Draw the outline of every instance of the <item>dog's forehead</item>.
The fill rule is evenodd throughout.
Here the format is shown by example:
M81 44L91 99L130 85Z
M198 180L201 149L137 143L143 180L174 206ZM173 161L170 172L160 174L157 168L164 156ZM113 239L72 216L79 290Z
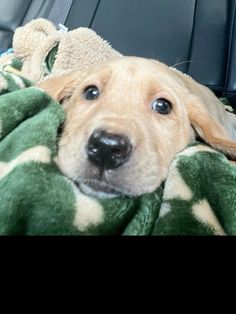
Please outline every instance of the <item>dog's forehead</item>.
M127 82L129 79L136 83L138 82L154 83L170 83L174 80L174 76L168 66L158 61L139 57L122 57L117 59L106 62L93 69L91 75L106 77L106 83L111 78L117 78L118 80L124 78Z
M148 75L155 74L158 72L169 72L168 67L164 64L158 61L156 61L149 59L138 57L125 57L117 59L110 63L110 69L115 72L119 70L122 71L126 72L132 75Z

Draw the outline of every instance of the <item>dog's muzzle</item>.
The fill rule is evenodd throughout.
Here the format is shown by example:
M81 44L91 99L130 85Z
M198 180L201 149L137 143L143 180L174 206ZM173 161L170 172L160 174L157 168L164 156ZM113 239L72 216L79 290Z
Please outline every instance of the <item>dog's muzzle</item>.
M128 138L125 135L109 133L103 130L96 130L91 136L88 142L87 151L88 159L95 165L101 169L109 170L110 169L114 169L119 167L125 163L129 158L132 150L132 146Z

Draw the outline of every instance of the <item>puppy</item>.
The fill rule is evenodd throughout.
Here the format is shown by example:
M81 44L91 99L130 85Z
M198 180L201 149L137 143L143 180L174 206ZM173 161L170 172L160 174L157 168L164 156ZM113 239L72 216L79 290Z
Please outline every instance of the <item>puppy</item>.
M186 75L157 61L133 57L122 57L97 66L86 73L76 71L69 74L42 82L38 86L64 105L67 117L59 144L58 157L58 166L64 174L75 182L84 193L97 197L112 197L120 195L135 196L154 191L166 178L170 164L175 156L197 137L201 139L212 147L228 155L233 159L236 158L236 142L232 141L236 138L236 116L226 111L224 107L209 89L198 83Z

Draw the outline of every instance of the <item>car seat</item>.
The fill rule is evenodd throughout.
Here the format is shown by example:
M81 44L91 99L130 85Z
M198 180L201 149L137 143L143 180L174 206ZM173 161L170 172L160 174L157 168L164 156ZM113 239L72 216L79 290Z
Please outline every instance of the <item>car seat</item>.
M212 89L217 96L226 97L236 109L236 23L235 19L236 5L236 0L164 0L81 0L69 1L65 17L65 8L58 12L58 5L61 0L0 0L0 47L2 51L10 47L14 31L19 26L25 24L34 18L43 17L54 21L60 19L60 13L62 21L70 30L82 26L91 28L111 43L114 48L126 55L133 55L158 59L185 72L201 83Z

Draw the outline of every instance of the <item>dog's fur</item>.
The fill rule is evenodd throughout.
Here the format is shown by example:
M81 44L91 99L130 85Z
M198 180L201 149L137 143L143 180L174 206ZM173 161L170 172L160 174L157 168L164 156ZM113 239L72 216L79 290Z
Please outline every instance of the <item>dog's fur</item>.
M235 136L236 119L234 115L226 111L221 103L209 89L201 85L186 75L157 61L133 57L122 57L95 67L86 73L76 71L64 76L42 82L38 86L64 105L67 116L59 145L58 164L63 173L79 185L84 192L98 197L107 196L113 196L117 194L134 196L153 191L166 179L170 164L174 157L198 136L212 147L224 153L234 159L236 158L236 144L233 140ZM102 175L97 167L89 161L86 152L88 140L93 132L98 129L102 129L115 134L123 134L129 139L133 147L131 155L127 162L117 168L104 171ZM170 114L164 115L153 111L151 105L156 98L164 98L170 101L172 105L172 110ZM93 101L85 100L83 91L90 85L96 85L101 91L100 97Z

